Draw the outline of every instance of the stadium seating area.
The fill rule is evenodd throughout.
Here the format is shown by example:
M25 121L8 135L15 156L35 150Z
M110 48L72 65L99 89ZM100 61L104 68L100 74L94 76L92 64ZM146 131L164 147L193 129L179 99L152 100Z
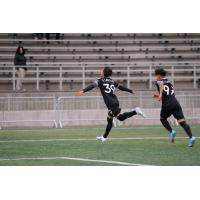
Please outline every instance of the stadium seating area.
M159 125L160 123L159 119L160 105L152 99L154 87L154 69L159 66L164 67L170 73L168 74L175 86L177 97L183 106L184 110L192 124L199 124L199 109L200 67L200 34L61 34L59 39L54 36L48 40L45 38L35 38L34 35L30 34L0 34L0 123L0 127L21 127L25 125L28 127L41 126L52 126L57 127L83 125L101 125L105 123L106 110L102 99L97 91L92 92L81 98L74 97L74 91L83 87L95 80L99 75L100 69L105 66L109 66L113 68L114 72L113 78L122 84L139 91L134 96L124 93L119 93L120 104L124 110L129 110L137 106L142 107L148 116L146 120L134 119L134 125ZM27 66L28 70L23 82L26 92L15 92L17 76L17 70L14 61L15 51L20 44L26 49ZM133 125L130 120L126 125ZM66 91L69 93L62 93Z
M34 39L33 34L0 34L0 91L10 91L15 90L15 82L17 78L15 66L13 64L15 51L18 45L23 45L27 52L26 52L28 71L24 83L27 91L73 91L78 88L83 87L98 77L99 71L103 66L111 66L115 73L114 78L129 87L134 86L134 88L144 90L153 89L153 83L154 79L153 75L154 67L163 66L169 71L169 75L174 83L176 88L181 90L190 89L196 89L200 88L200 34L98 34L62 34L59 40Z

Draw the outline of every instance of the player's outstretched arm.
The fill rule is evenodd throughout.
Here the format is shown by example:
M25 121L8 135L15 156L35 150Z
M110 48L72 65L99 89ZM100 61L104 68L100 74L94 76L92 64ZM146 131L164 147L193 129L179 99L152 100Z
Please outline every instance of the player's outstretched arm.
M164 88L164 84L163 81L159 83L159 89L160 87L159 92L158 100L161 101L162 100L162 96Z
M95 88L96 86L93 84L90 85L86 87L86 88L75 93L75 96L82 96L84 93L89 91Z
M153 97L154 99L158 99L159 98L159 94L154 94Z
M79 90L81 91L77 91L75 94L75 96L82 96L84 94L83 90Z
M130 89L120 85L118 87L119 90L128 92L134 94L134 91Z
M156 85L158 89L159 93L158 94L154 94L153 97L154 98L158 100L159 101L163 100L162 99L162 94L164 89L164 85L163 81L157 81L157 84Z

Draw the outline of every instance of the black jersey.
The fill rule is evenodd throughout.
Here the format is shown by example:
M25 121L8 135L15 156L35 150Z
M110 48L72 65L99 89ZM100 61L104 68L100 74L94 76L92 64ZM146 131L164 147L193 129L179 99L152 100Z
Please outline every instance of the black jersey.
M131 93L133 93L133 90L127 88L121 85L120 85L110 78L109 77L105 77L103 78L97 79L94 83L88 86L84 89L83 90L84 93L89 91L96 87L99 87L105 103L108 109L112 111L114 115L120 111L118 98L117 97L114 93L116 88L116 86L119 90L124 91Z
M113 80L110 78L100 78L95 81L96 86L98 86L99 87L105 103L108 109L111 109L115 107L119 106L119 102L117 97L114 93L117 86L118 88L118 83L117 83Z
M160 88L159 86L162 81L164 85L164 87L162 95L162 106L169 106L173 104L178 103L177 99L176 99L172 83L167 79L165 78L160 81L157 81L156 84L158 92L160 93Z

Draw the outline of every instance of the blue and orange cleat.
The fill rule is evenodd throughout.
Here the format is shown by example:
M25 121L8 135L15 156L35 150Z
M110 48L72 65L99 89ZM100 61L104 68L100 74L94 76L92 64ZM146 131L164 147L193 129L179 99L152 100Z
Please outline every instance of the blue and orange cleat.
M174 143L176 138L176 131L174 130L172 130L171 134L170 132L171 143Z
M193 135L192 138L189 139L189 145L187 146L192 147L195 145L196 139Z

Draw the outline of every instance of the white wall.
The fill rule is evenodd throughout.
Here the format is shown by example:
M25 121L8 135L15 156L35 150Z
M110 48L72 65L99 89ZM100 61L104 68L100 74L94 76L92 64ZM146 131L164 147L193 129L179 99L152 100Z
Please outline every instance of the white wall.
M59 124L60 119L64 127L71 126L105 126L107 122L106 120L107 114L107 110L73 110L53 111L51 110L47 111L41 110L36 111L1 111L0 114L1 127L40 127L54 127L54 120ZM144 119L139 116L135 116L127 120L122 124L125 126L139 126L156 125L160 125L159 117L160 109L144 109L144 112L148 115L147 119ZM200 108L195 110L187 109L185 111L185 115L188 120L190 124L200 124ZM16 122L11 122L7 123L1 121L18 121ZM194 117L197 117L197 119L189 119ZM33 120L41 120L36 122ZM123 112L128 110L122 110ZM50 122L47 121L50 120Z

